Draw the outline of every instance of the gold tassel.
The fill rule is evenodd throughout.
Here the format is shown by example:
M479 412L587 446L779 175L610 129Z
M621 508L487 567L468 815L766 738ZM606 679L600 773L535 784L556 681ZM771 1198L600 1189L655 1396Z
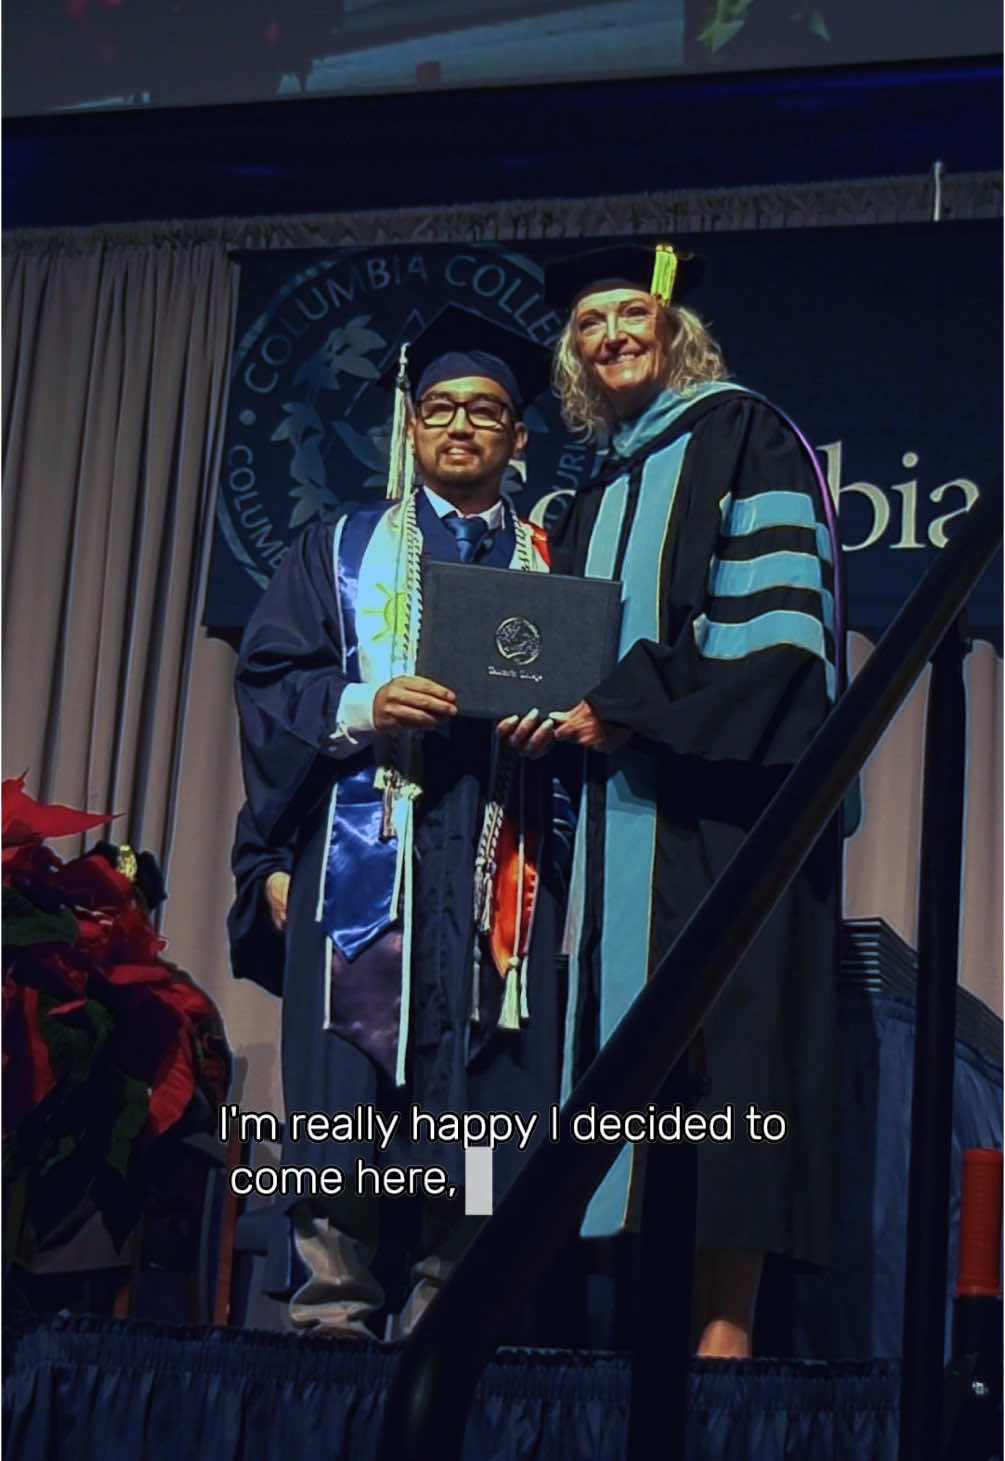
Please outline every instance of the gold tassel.
M665 305L670 305L678 266L678 258L674 248L669 242L656 244L655 255L650 293L659 299Z

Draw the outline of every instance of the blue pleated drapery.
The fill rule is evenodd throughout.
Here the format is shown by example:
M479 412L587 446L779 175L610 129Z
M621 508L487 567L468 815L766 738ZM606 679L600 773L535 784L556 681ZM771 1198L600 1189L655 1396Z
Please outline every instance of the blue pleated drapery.
M5 1396L6 1454L20 1461L235 1461L367 1461L375 1454L381 1411L395 1359L392 1351L262 1332L183 1328L91 1318L55 1318L8 1339ZM892 1361L829 1364L765 1360L740 1363L694 1362L690 1376L688 1461L896 1461L898 1368ZM466 1431L464 1461L622 1461L628 1389L627 1362L622 1356L503 1351L480 1382Z
M915 1014L908 1000L847 987L839 996L835 1226L832 1266L825 1271L786 1271L778 1264L767 1272L758 1305L757 1352L837 1359L900 1355L903 1319ZM946 1341L948 1354L959 1229L962 1152L970 1147L1002 1148L1002 1066L975 1045L957 1038L954 1073L947 1287Z

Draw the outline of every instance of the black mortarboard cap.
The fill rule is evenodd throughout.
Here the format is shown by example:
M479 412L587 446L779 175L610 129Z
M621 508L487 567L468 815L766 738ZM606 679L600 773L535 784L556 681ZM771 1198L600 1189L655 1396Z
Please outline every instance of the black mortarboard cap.
M480 374L496 380L513 399L518 410L531 402L546 388L549 379L550 353L546 348L527 337L466 307L450 304L442 308L419 335L408 344L407 375L415 398L442 380ZM381 378L381 383L390 386L397 377L397 355Z
M658 246L654 244L624 243L592 249L560 259L545 269L545 290L547 302L557 311L567 313L587 290L600 286L614 287L629 286L648 292L663 293L654 287L653 278ZM699 281L704 271L703 262L688 252L673 250L677 260L669 302L680 303Z

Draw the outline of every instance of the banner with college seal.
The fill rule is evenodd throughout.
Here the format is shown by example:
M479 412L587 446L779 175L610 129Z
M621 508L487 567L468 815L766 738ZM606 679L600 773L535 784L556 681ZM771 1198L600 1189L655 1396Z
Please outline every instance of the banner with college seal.
M839 510L847 576L849 625L875 637L884 629L960 519L999 472L1001 451L1000 224L982 221L713 234L675 240L703 255L707 269L692 303L722 344L732 377L774 401L797 422L816 449ZM211 632L235 642L256 600L298 530L314 518L328 519L384 496L393 393L378 382L404 340L413 338L451 301L550 347L563 322L544 300L543 266L555 258L610 242L610 238L512 244L394 245L347 249L243 253L227 433L204 621ZM520 512L544 523L592 472L594 448L569 438L549 391L528 406L527 484L514 474L505 485ZM972 629L1001 645L1000 567L995 565L970 599Z

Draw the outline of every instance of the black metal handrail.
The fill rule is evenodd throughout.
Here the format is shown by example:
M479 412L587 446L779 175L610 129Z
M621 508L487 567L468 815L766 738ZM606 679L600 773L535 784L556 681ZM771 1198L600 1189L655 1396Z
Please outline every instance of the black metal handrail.
M934 656L926 723L919 895L915 1033L902 1350L899 1461L921 1461L940 1452L949 1231L949 1188L951 1159L962 852L966 770L966 712L963 664L967 646L959 619L942 640Z
M503 1325L577 1228L589 1199L619 1153L616 1145L576 1143L570 1136L571 1117L593 1105L602 1110L635 1110L649 1103L684 1052L739 961L841 803L843 796L994 554L1002 535L1001 483L986 491L921 581L726 869L668 951L563 1108L558 1142L542 1144L527 1163L404 1348L391 1385L381 1434L380 1461L455 1461L460 1454L468 1406L479 1375L494 1352Z

